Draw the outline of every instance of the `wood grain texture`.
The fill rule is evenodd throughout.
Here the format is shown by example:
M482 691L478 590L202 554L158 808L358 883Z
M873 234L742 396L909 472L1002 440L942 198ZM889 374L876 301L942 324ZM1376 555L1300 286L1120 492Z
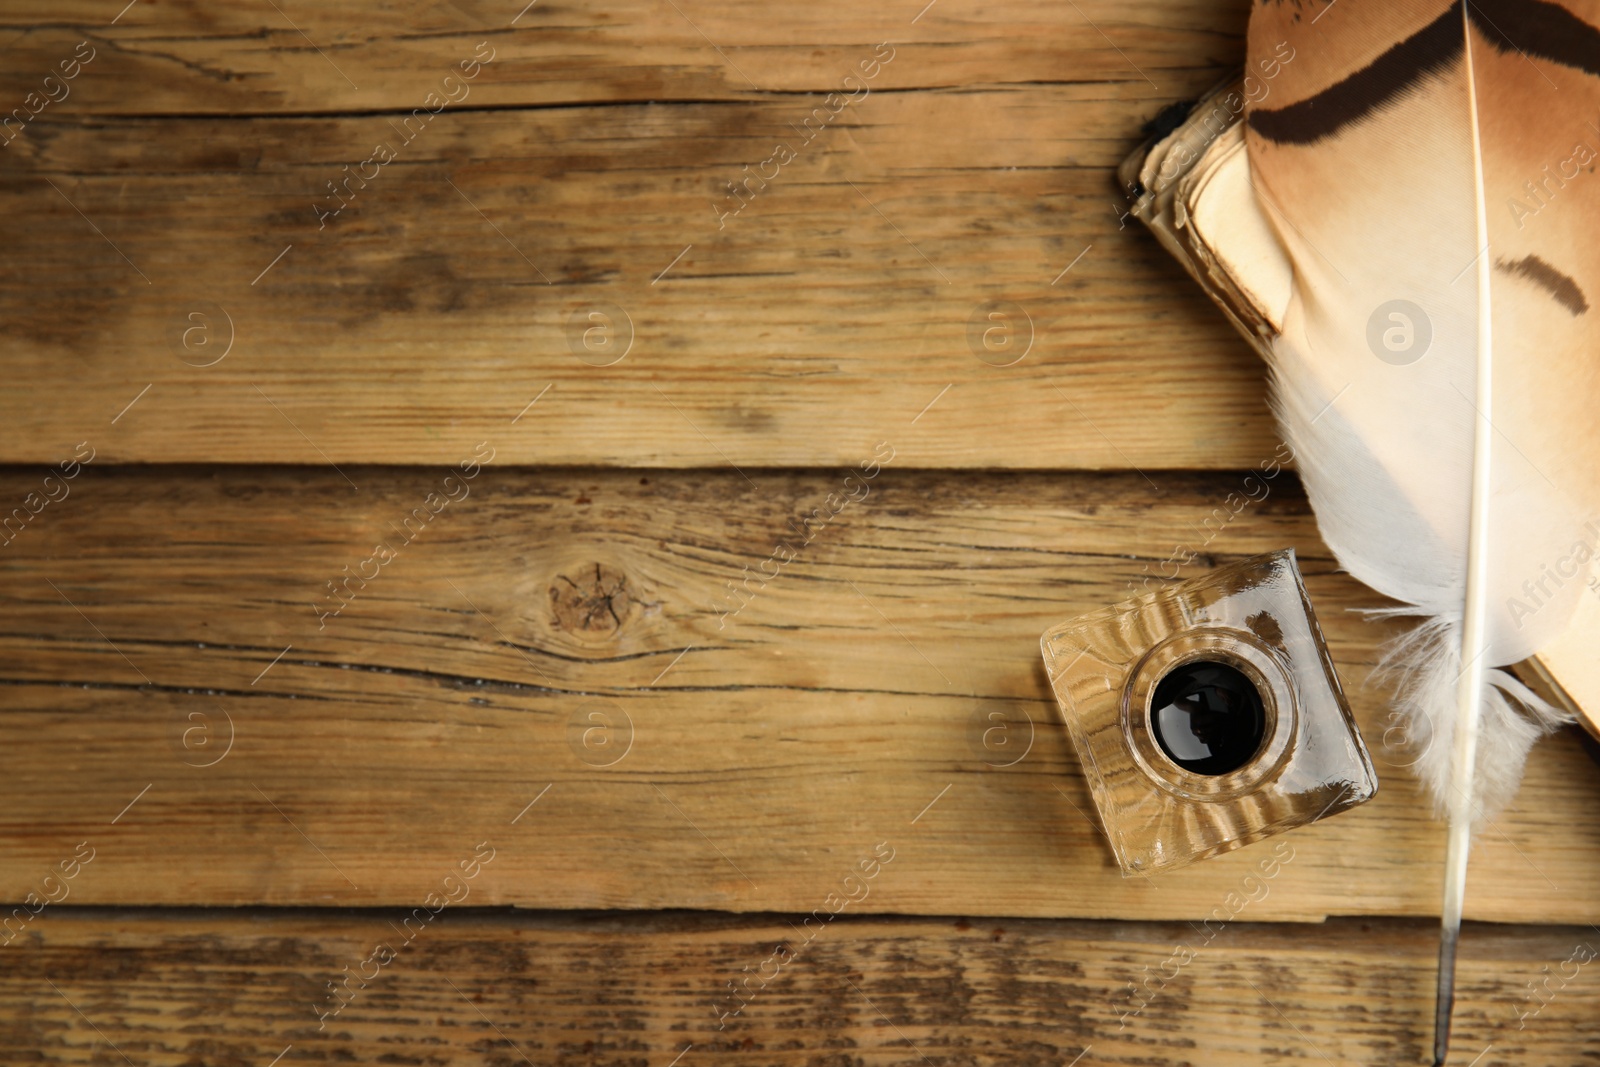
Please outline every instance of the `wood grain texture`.
M1236 516L1227 501L1277 449L1258 363L1178 267L1126 219L1111 173L1160 109L1205 89L1241 61L1245 1L750 6L719 0L401 4L0 3L0 320L5 323L0 465L95 459L76 477L0 466L0 957L0 1059L6 1063L290 1067L298 1063L676 1065L1413 1063L1429 1046L1441 837L1385 728L1386 687L1368 679L1387 629L1351 614L1378 601L1336 570L1290 475ZM1042 675L1037 635L1194 551L1182 574L1294 545L1384 782L1366 807L1171 876L1117 878ZM1594 969L1565 976L1600 918L1600 782L1576 738L1538 745L1518 805L1486 832L1474 856L1468 915L1543 926L1466 927L1452 1064L1562 1063L1593 1056ZM895 459L735 614L727 596L884 441ZM386 943L402 947L378 978L319 1028L335 982ZM848 76L886 40L895 50L860 98L808 135ZM493 54L464 94L425 122L417 111L485 41ZM733 1018L728 984L764 974L778 944L798 954ZM43 99L81 41L95 51L61 100ZM445 481L485 440L496 458L474 479ZM329 583L374 565L341 606Z
M65 1065L133 1062L141 1067L257 1067L314 1063L536 1064L563 1067L876 1064L1193 1067L1322 1063L1403 1065L1423 1062L1430 1051L1434 930L1424 921L1334 921L1324 926L1230 925L1202 944L1190 925L927 919L836 919L808 942L785 920L666 914L622 917L441 913L403 949L396 929L406 912L135 914L70 910L42 920L29 945L7 948L0 992L11 1009L0 1022L0 1037L15 1063ZM1600 939L1593 929L1468 926L1461 947L1453 1067L1587 1062L1599 996L1592 961ZM358 972L381 944L398 953L367 985L333 1001L326 985ZM730 1018L728 983L748 980L744 1009ZM1183 966L1172 963L1177 946L1192 952Z
M45 9L17 2L0 5L0 44L6 45L0 99L19 103L85 39L97 53L55 110L78 115L342 113L409 109L431 87L418 80L435 71L441 76L485 39L495 48L495 75L470 95L476 105L505 108L585 103L754 99L781 94L834 92L877 42L894 41L913 61L884 71L884 88L906 90L992 85L1095 82L1168 92L1198 67L1239 63L1248 5L1241 0L1120 3L1102 0L1055 6L1000 0L977 9L947 3L865 7L835 0L797 6L740 4L734 0L596 2L592 0L458 0L442 5L394 4L379 10L353 0L309 4L253 0L201 7L143 0L112 21L119 7L90 0L64 0Z
M1266 498L1231 515L1243 475L944 474L895 470L898 454L764 586L754 581L741 611L725 586L756 572L798 521L846 490L845 474L483 469L406 544L400 527L447 484L445 468L85 470L0 552L9 602L0 641L3 746L22 753L0 785L0 899L19 900L85 839L100 856L72 886L73 903L380 905L418 902L481 840L502 851L482 902L523 906L811 911L877 842L902 855L869 904L876 912L1202 919L1224 904L1266 854L1261 845L1153 880L1118 878L1050 699L1036 642L1048 625L1125 597L1129 584L1185 548L1200 554L1185 576L1215 560L1294 546L1383 783L1374 802L1290 836L1297 853L1248 919L1433 913L1443 841L1398 750L1384 745L1387 690L1367 678L1389 629L1353 614L1379 601L1333 567L1290 474L1269 482ZM1570 736L1537 747L1516 806L1485 834L1474 857L1468 915L1501 921L1594 922L1600 914L1600 775ZM22 501L37 477L12 471L0 479L0 499ZM346 586L342 611L326 587L349 569L377 575ZM380 541L398 553L385 563L370 562Z
M203 115L195 111L231 107L229 88L184 89L210 103L169 99L162 87L209 80L179 63L169 76L135 84L110 45L73 81L81 93L43 111L0 152L0 210L10 237L0 264L0 318L7 322L8 388L0 393L0 462L53 462L91 438L106 462L446 463L541 399L500 444L508 461L655 467L836 465L925 408L931 432L908 446L905 464L939 468L1248 469L1276 447L1259 362L1154 240L1128 221L1111 173L1158 110L1204 90L1238 54L1236 9L1142 8L1128 16L1162 29L1140 37L1165 54L1156 84L1101 69L1125 61L1068 7L982 29L983 48L898 47L867 95L830 118L824 91L749 94L664 104L630 72L582 52L597 73L586 98L551 108L488 93L519 70L511 44L477 75L478 92L430 117L411 114L437 82L409 52L388 60L409 79L351 114ZM314 49L250 29L273 12L246 7L220 16L206 39L330 69ZM666 4L613 31L637 62L677 71L677 44L647 32L678 17ZM834 51L751 45L763 71L812 70L825 91L837 77ZM706 32L734 19L777 40L794 27L730 8ZM95 84L124 106L181 113L126 117L93 114ZM834 25L835 8L795 16L857 41L863 13ZM446 71L462 41L412 34L406 47L435 49ZM49 51L64 31L39 28L11 47ZM140 3L126 18L164 18L172 8ZM333 8L334 36L366 23ZM273 98L251 75L223 83ZM156 34L149 49L182 49L184 40ZM701 41L696 64L721 63ZM1109 33L1126 20L1097 10Z

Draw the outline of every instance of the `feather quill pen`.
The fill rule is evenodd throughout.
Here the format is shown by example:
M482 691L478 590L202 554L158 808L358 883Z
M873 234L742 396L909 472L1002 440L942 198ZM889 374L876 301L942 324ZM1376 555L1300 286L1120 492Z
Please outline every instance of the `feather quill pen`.
M1536 611L1520 589L1578 544L1597 499L1594 419L1600 334L1587 303L1597 281L1594 229L1600 190L1583 190L1574 142L1600 109L1600 32L1571 7L1539 0L1438 1L1330 6L1308 20L1293 2L1258 6L1249 27L1252 54L1278 40L1299 41L1308 61L1287 77L1289 99L1248 109L1245 140L1254 186L1293 271L1291 297L1272 350L1278 412L1295 446L1324 538L1350 573L1427 618L1405 650L1407 712L1431 743L1418 765L1448 820L1434 1054L1440 1064L1447 1054L1454 971L1472 830L1511 799L1533 739L1562 716L1499 668L1530 656L1565 628L1585 591L1580 581L1546 590ZM1551 216L1543 227L1528 225L1509 192L1546 173L1551 157L1566 158L1573 188L1546 186ZM1489 188L1507 205L1490 223Z
M1472 832L1510 802L1533 740L1565 717L1502 670L1563 635L1587 591L1581 570L1600 550L1600 311L1600 174L1595 174L1600 119L1600 2L1525 0L1260 0L1251 17L1244 98L1223 91L1142 159L1140 212L1257 344L1272 369L1273 403L1328 544L1347 571L1400 604L1390 614L1422 617L1392 656L1405 679L1399 697L1423 782L1449 820L1435 1056L1446 1052L1453 964Z

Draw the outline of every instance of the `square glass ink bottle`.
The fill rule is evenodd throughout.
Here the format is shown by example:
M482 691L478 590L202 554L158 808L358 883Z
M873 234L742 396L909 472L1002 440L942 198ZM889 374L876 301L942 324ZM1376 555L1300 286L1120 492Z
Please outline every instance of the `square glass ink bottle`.
M1126 876L1173 869L1354 807L1374 796L1378 785L1372 763L1349 710L1300 576L1292 549L1225 565L1203 576L1085 615L1047 631L1041 642L1051 683L1116 860Z

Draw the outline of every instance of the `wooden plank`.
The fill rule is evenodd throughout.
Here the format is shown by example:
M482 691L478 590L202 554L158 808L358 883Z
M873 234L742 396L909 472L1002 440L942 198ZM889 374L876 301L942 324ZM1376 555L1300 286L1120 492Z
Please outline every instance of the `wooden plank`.
M1383 781L1376 801L1289 837L1297 853L1249 919L1318 919L1327 914L1430 914L1443 840L1398 752L1383 746L1387 690L1367 677L1391 628L1353 614L1380 601L1336 570L1288 473L1250 488L1243 475L950 474L902 471L886 451L871 480L845 483L846 472L674 472L500 469L498 457L469 481L446 483L447 469L85 469L5 547L0 744L17 754L0 789L0 899L19 901L83 840L100 855L72 889L74 903L381 905L418 902L480 840L505 853L482 902L523 906L808 911L818 905L818 872L845 874L864 849L886 840L904 856L870 904L881 912L1202 919L1263 859L1262 845L1153 880L1118 878L1047 691L1036 641L1048 625L1121 598L1142 575L1190 549L1197 563L1294 546ZM1498 921L1595 922L1600 904L1600 775L1570 736L1538 745L1516 807L1483 835L1474 862L1468 914ZM789 563L762 565L802 516L842 508ZM43 484L38 473L0 475L0 500L20 501ZM745 603L722 597L748 573L779 573ZM1265 487L1265 499L1232 515L1228 496ZM374 577L329 594L347 567ZM928 430L926 421L895 431L892 449ZM983 741L995 712L1014 730Z
M921 413L928 432L906 442L905 464L945 468L1248 469L1276 448L1259 362L1153 239L1126 223L1110 174L1162 102L1141 82L872 94L805 144L795 131L818 99L443 112L418 131L389 115L239 119L116 119L63 123L0 156L0 200L11 251L0 263L0 316L7 324L8 388L0 393L0 461L55 463L90 439L105 462L447 463L491 435L509 462L646 466L824 466L845 463ZM798 154L766 186L756 177L740 214L728 186L782 143ZM1175 73L1169 93L1199 92L1216 71ZM396 157L380 167L372 153L380 143Z
M45 10L13 2L0 9L0 41L6 56L0 92L8 110L47 90L60 100L43 105L43 115L315 113L410 110L484 40L491 44L491 75L472 87L463 103L494 108L592 102L753 99L772 94L837 91L879 42L895 42L896 60L873 78L873 86L893 90L1072 81L1127 82L1156 95L1199 67L1240 63L1248 6L1240 0L1218 4L1191 0L1090 0L1062 6L1000 0L981 11L908 2L902 9L868 8L835 0L808 5L749 5L726 0L665 4L642 0L553 0L394 5L379 18L355 0L314 4L253 0L202 8L144 2L125 10L90 0L64 0ZM85 40L90 61L60 87L61 66Z
M0 1037L17 1062L55 1065L122 1063L118 1051L140 1067L328 1063L623 1065L986 1064L1236 1065L1422 1063L1430 1053L1435 929L1423 921L1334 921L1325 926L1225 925L1205 941L1187 924L836 918L808 942L790 921L706 916L497 915L450 910L397 934L404 913L83 913L66 910L41 921L27 946L8 948L0 989L11 1009L0 1022ZM1600 939L1589 927L1535 928L1467 925L1461 946L1452 1064L1572 1063L1592 1052L1593 1019L1600 1002L1592 964ZM490 866L478 881L505 875Z

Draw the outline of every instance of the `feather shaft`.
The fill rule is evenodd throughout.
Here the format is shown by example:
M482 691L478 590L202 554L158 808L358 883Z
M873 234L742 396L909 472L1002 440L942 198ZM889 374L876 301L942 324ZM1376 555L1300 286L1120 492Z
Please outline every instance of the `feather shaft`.
M1491 271L1482 148L1468 4L1462 0L1462 13L1469 120L1472 148L1477 244L1482 250L1477 259L1478 312L1472 476L1465 593L1461 634L1461 671L1457 686L1457 721L1454 733L1448 809L1448 831L1441 917L1441 943L1436 1006L1434 1063L1441 1067L1448 1052L1456 951L1464 903L1473 819L1473 781L1487 672L1489 561L1489 515L1493 429L1493 351Z

